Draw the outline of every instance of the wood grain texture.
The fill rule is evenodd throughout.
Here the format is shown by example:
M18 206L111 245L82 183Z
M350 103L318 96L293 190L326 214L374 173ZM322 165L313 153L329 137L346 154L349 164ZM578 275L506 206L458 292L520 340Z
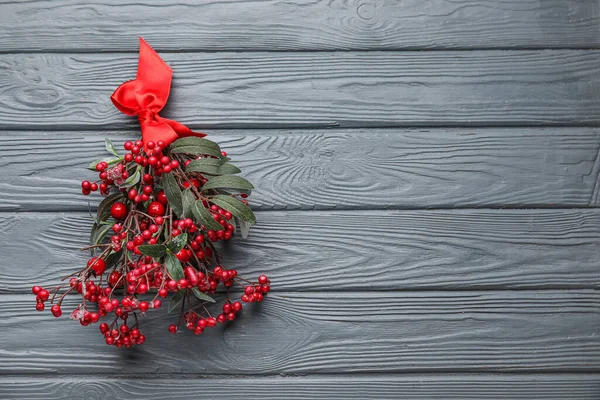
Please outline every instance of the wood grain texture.
M265 272L272 278L274 290L370 290L475 289L572 288L600 288L598 249L600 242L600 209L580 210L487 210L331 212L270 212L257 214L259 224L253 229L248 240L236 239L223 251L225 264L239 270L241 275L252 276ZM33 284L51 284L85 264L89 254L78 250L87 244L91 219L84 213L1 213L0 221L0 293L28 293Z
M532 51L301 53L183 53L163 55L174 70L174 83L168 109L162 114L198 129L228 128L434 126L561 125L595 125L600 123L600 51L547 50ZM119 84L135 77L137 54L71 54L21 54L0 56L0 129L119 129L137 127L137 120L119 113L109 100L109 96Z
M187 0L166 4L147 0L130 3L108 0L92 2L81 0L13 2L0 4L0 50L5 51L137 51L137 36L144 36L156 49L173 51L188 50L371 50L472 48L541 47L545 48L564 47L590 48L600 46L598 4L593 0L503 0L462 0L458 1L444 0L405 0L401 2L390 0L348 0L297 2L270 0L221 0L206 2Z
M348 292L275 293L257 307L247 307L233 325L209 331L199 338L187 332L173 336L166 327L178 317L159 309L142 326L149 339L144 345L132 350L112 348L105 345L96 327L82 328L74 321L58 321L48 313L35 313L33 295L0 295L0 327L3 333L0 337L0 372L14 374L46 373L131 374L159 373L222 374L267 374L437 372L561 371L600 372L600 292L581 291L392 292L382 293L363 291ZM75 306L75 297L63 304L66 310Z
M123 377L50 377L44 378L30 377L0 377L0 397L8 399L44 400L75 399L135 399L162 400L172 398L184 400L198 399L198 393L202 393L202 397L217 400L245 397L273 400L278 399L301 400L324 399L394 399L410 400L425 399L457 399L520 400L533 399L556 400L597 400L600 394L600 374L583 373L579 374L529 374L525 375L509 374L496 375L484 374L443 375L437 374L410 374L377 376L369 375L289 377L263 377L218 379L186 377L178 381L175 377L160 377L139 379Z
M276 130L264 132L244 131L210 131L210 138L220 143L257 188L251 199L254 210L423 208L428 207L519 207L598 206L598 190L600 130L588 128L527 129L452 129L412 130L383 129L365 130L310 130L304 131ZM0 211L87 211L99 202L99 196L82 196L80 189L80 180L96 178L95 174L83 169L93 160L106 156L103 135L68 132L33 132L14 131L0 133L0 167L10 173L0 174ZM110 132L110 136L118 147L126 140L136 138L134 134L117 136Z

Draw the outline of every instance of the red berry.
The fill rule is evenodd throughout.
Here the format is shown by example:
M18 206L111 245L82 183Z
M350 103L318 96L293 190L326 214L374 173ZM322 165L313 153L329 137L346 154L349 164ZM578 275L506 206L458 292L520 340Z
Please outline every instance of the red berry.
M168 202L166 195L164 192L165 191L161 191L156 194L156 200L160 202L161 203L166 205Z
M136 290L138 294L144 294L148 292L148 285L144 284L146 283L140 283L142 284L138 285L137 290Z
M44 289L43 289L39 291L38 296L41 301L45 301L48 300L49 296L49 291Z
M258 279L258 282L262 285L267 284L269 281L268 277L264 275L260 275Z
M128 210L127 206L122 202L115 202L117 203L113 204L110 210L111 215L114 219L119 220L123 220L127 217Z
M134 145L131 141L126 141L123 146L125 150L129 150L128 151L132 149Z
M196 270L192 267L191 266L187 266L186 268L185 266L185 275L192 287L193 286L197 286L199 282ZM190 252L186 250L189 254ZM181 249L184 250L186 249Z
M181 249L176 255L177 258L182 262L187 262L191 258L191 254L189 250L185 249Z
M177 284L180 289L184 289L188 287L189 281L187 279L183 278L177 282Z
M41 312L42 311L45 309L44 303L40 302L39 301L36 305L36 310Z
M122 303L122 306L127 309L128 307L129 309L132 305L132 303L131 299L127 298L124 298L121 303Z
M177 325L173 324L171 324L168 328L169 332L175 334L177 331Z
M33 286L32 289L32 293L37 295L42 289L42 287L38 286Z
M138 307L141 312L145 312L148 311L149 307L149 303L145 301L141 301L143 302L140 302Z
M164 205L157 201L153 201L148 205L147 209L147 213L152 216L155 217L159 216L163 216L165 212L165 208Z
M90 267L90 265L93 271L94 271L96 276L102 275L105 271L106 269L106 265L105 261L96 257L93 257L88 261L87 266Z
M86 190L90 190L91 186L91 185L90 181L86 180L81 183L81 185L82 189Z

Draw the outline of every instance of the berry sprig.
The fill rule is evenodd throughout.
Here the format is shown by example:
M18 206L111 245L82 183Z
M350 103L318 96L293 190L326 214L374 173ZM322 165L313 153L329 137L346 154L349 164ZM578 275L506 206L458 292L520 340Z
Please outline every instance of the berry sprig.
M69 282L48 288L33 286L32 291L36 296L36 309L43 312L46 302L50 300L52 314L57 318L62 315L62 303L68 293L77 292L81 297L81 302L69 315L84 326L100 322L101 317L107 319L98 326L107 344L122 347L145 343L146 337L140 331L140 316L145 316L148 311L162 307L162 300L172 294L168 311L178 310L177 322L168 327L169 332L176 333L181 324L198 336L207 328L235 320L244 303L260 302L270 290L270 280L261 274L255 282L240 278L236 269L226 269L217 250L218 242L230 240L236 231L236 220L243 237L247 236L248 225L257 222L246 199L253 188L252 184L236 174L240 172L216 143L199 137L185 137L166 146L164 142L125 142L123 147L128 152L122 156L118 154L110 140L106 139L106 148L113 156L92 162L89 168L98 172L99 180L92 182L86 180L80 185L84 195L98 191L105 197L99 206L90 237L90 245L82 250L90 250L92 256L85 267L64 278ZM214 293L222 297L222 305L215 310ZM239 299L232 298L236 287L241 291Z

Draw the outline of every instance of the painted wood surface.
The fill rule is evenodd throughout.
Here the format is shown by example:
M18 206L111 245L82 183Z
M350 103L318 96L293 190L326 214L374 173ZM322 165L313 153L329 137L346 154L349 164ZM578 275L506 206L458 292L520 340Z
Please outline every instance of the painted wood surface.
M598 206L600 130L593 128L527 128L455 129L357 129L335 130L210 131L211 139L218 141L257 188L250 202L254 210L397 209L468 207L517 207ZM84 169L90 161L106 156L103 133L13 131L0 133L0 168L6 168L9 173L0 174L0 211L87 211L99 202L99 196L82 196L80 189L80 180L96 178L95 174ZM126 136L108 132L116 146L136 137L133 133Z
M598 3L594 0L458 0L384 0L323 0L295 2L274 0L218 0L207 2L188 0L164 3L149 0L125 3L117 0L88 1L80 0L53 0L51 6L45 2L12 2L1 5L0 50L5 52L60 51L106 52L115 51L137 51L137 36L143 36L161 51L199 50L203 51L238 50L364 50L509 48L591 48L600 46Z
M221 127L240 128L315 127L452 126L597 125L600 121L600 51L566 50L542 50L538 51L410 52L226 53L186 53L164 54L164 58L176 71L168 107L163 114L198 129ZM40 129L44 130L137 128L137 120L122 114L111 104L109 96L118 84L135 76L137 54L28 54L6 55L0 58L0 129Z
M380 293L372 291L337 292L333 289L311 293L281 292L270 295L268 302L246 307L234 324L206 332L200 337L184 332L173 336L166 331L174 317L159 309L143 325L149 340L143 346L125 350L107 347L97 327L81 328L77 322L58 321L48 313L31 313L31 295L0 295L0 327L3 333L0 337L0 373L13 373L97 374L110 375L127 373L194 374L283 374L338 373L548 371L600 372L600 293L594 290L560 291L508 291L392 292ZM72 296L63 306L76 306ZM39 335L50 330L52 335Z
M236 238L224 252L226 263L248 276L267 270L274 282L273 290L380 290L466 289L577 288L599 288L598 251L600 244L600 211L594 210L451 210L429 211L257 212L259 222L246 240ZM1 213L0 218L0 278L0 293L29 293L32 283L49 284L79 268L86 263L90 253L78 251L87 244L91 218L86 213Z
M198 398L324 399L600 399L600 214L598 210L600 158L600 9L597 0L319 0L298 2L274 0L151 1L55 0L0 3L0 332L0 399ZM137 121L117 113L108 98L118 84L135 76L138 36L144 36L175 70L170 102L162 115L210 132L259 188L250 199L260 221L246 241L235 239L224 251L227 263L250 275L266 271L274 281L272 295L261 306L247 307L238 322L197 337L183 333L171 336L165 328L171 320L164 309L144 323L148 341L142 348L119 350L102 345L97 328L81 328L74 322L35 312L30 288L33 283L49 284L87 261L84 247L97 198L81 196L78 182L93 175L82 168L102 153L105 134L119 142L138 133Z
M580 400L597 400L599 374L584 373L580 374L459 374L401 374L377 376L371 375L358 375L291 377L218 378L185 376L185 384L174 384L173 377L145 378L140 379L116 377L53 377L0 377L0 396L17 400L57 400L66 398L85 399L108 399L117 398L159 400L171 398L185 400L198 399L198 392L208 399L223 400L248 396L268 400L284 399L297 400L328 399L350 400L375 399L404 400L455 399L523 400L530 399L561 400L567 399Z

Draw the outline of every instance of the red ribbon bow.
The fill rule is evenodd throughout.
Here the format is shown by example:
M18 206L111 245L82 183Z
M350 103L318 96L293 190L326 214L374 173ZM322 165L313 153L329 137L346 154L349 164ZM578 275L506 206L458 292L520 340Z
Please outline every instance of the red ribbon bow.
M168 145L180 137L191 136L203 137L205 134L194 132L184 125L178 122L161 117L157 114L165 105L169 96L172 76L172 70L148 44L140 36L140 48L137 75L135 80L128 81L119 86L112 95L111 99L116 108L126 115L132 116L137 115L141 128L144 145L150 141L157 143L160 139Z

